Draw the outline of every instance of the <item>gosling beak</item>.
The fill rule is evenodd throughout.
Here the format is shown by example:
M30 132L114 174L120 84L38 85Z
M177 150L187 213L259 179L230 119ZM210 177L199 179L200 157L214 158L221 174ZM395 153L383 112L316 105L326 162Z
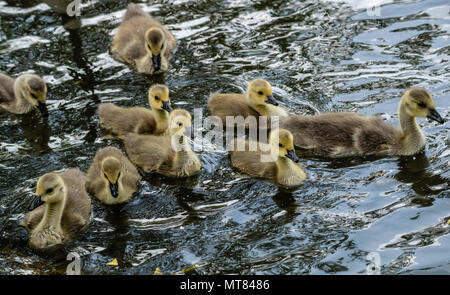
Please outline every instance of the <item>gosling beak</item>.
M288 150L286 155L285 156L290 159L296 163L300 162L299 161L299 158L297 156L295 152L295 150L291 149L293 150Z
M432 120L436 121L441 124L445 123L444 122L444 120L440 115L435 109L432 109L427 117L428 118Z
M156 71L160 70L161 66L161 58L160 54L156 55L153 55L152 58L152 62L154 70Z
M266 102L273 105L277 106L279 105L277 101L276 101L272 95L268 95L270 96L267 96L267 100Z
M41 197L38 195L36 195L33 199L29 207L28 206L28 211L31 211L35 209L44 204L44 202L42 202Z
M44 117L48 117L49 115L47 107L45 103L39 102L37 107L40 112Z
M111 192L112 197L117 198L119 194L118 181L117 182L113 184L111 183L109 183L109 187Z
M162 109L167 111L169 114L172 110L172 109L170 105L170 102L166 101L164 101L162 107Z

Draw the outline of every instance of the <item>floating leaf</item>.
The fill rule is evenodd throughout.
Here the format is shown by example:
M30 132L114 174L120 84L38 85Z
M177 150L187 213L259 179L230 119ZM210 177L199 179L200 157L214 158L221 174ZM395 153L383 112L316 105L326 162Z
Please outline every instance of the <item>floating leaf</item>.
M194 265L192 266L191 266L183 270L175 272L174 274L173 272L173 275L186 274L196 269L197 267L198 266Z
M162 271L158 268L156 268L153 274L154 275L163 275Z
M118 266L118 262L116 258L114 258L111 262L107 263L107 265L112 266Z

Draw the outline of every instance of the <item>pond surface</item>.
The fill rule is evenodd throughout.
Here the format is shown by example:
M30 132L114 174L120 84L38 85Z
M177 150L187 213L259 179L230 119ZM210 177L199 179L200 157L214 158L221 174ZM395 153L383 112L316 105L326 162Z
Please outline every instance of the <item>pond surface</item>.
M381 1L380 9L365 10L371 1L303 1L197 0L146 1L145 10L162 20L179 39L178 47L168 72L163 76L148 78L113 60L108 53L108 47L127 5L126 1L84 1L81 11L81 24L67 20L45 4L31 0L0 1L0 71L14 76L30 70L40 73L47 82L50 117L46 124L38 115L17 116L1 112L0 120L0 274L47 274L64 273L67 265L65 255L72 250L82 256L84 274L152 274L157 267L166 275L197 265L191 273L206 274L366 274L368 254L380 256L381 274L450 274L450 164L449 136L450 98L450 3L446 0L412 1ZM321 159L300 159L310 178L296 190L285 190L270 182L244 177L232 169L226 152L201 151L203 167L200 175L184 180L172 180L154 175L144 177L141 190L131 202L121 207L107 208L94 201L92 221L88 229L60 253L45 257L29 250L27 232L18 226L25 214L39 176L49 171L77 167L86 172L97 149L110 145L122 148L121 142L104 138L95 113L100 102L113 102L122 106L146 106L148 86L163 81L170 89L173 106L192 111L200 107L207 114L207 98L212 91L245 92L247 80L264 77L272 84L275 98L292 113L305 114L341 110L379 116L397 126L397 105L403 91L410 86L425 86L434 96L438 112L448 121L442 125L423 119L418 119L427 140L425 151L413 157L369 158L333 160ZM119 266L105 265L116 257Z

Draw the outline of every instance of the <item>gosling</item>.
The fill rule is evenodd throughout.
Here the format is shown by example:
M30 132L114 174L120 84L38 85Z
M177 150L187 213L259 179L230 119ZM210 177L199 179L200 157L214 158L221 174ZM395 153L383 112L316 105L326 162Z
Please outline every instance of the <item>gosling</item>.
M136 168L120 150L114 147L106 147L97 152L87 173L86 191L107 205L113 205L123 203L129 201L137 190L141 179L141 177Z
M151 74L167 71L170 59L176 46L176 39L165 26L142 10L137 4L130 3L125 14L121 25L110 46L110 53L116 60L130 65L134 65L139 73L153 75Z
M42 175L38 181L36 189L36 196L31 204L22 224L29 232L30 236L29 244L31 248L39 250L50 250L54 247L61 245L72 239L78 234L87 228L90 220L91 204L91 200L85 190L85 177L79 169L70 169L61 173L52 172Z
M148 99L151 110L142 107L122 108L110 103L100 104L98 111L100 126L110 132L112 136L122 138L129 133L148 134L161 135L166 133L169 121L169 114L172 109L170 105L169 90L166 86L159 84L155 84L149 90Z
M236 93L225 94L215 93L210 96L208 103L208 108L212 115L220 118L223 124L229 126L235 124L230 124L230 121L225 120L229 116L233 118L241 115L246 121L246 127L249 127L247 120L248 117L255 117L257 121L260 116L265 116L269 120L266 122L270 122L270 117L274 116L281 117L287 117L288 113L284 109L280 107L278 103L274 98L272 94L272 89L270 83L263 79L256 79L249 82L246 94L234 94Z
M192 175L201 169L202 165L198 157L191 149L189 141L186 135L190 136L191 132L191 115L186 110L178 109L171 112L170 117L169 134L165 136L139 135L131 133L125 137L124 144L127 153L131 161L147 173L155 172L170 177L187 177Z
M24 74L15 79L4 74L0 73L0 107L11 113L18 114L23 114L28 113L37 108L43 116L48 117L48 111L46 105L46 99L47 89L45 81L37 75L33 74Z
M269 144L248 141L243 139L236 139L231 143L232 147L230 154L231 162L234 167L242 173L254 177L258 177L274 181L283 186L288 187L300 185L307 177L306 173L298 163L299 159L295 153L293 137L289 131L282 129L275 129L270 132L269 139ZM256 150L249 150L253 143Z
M355 156L361 156L369 154L387 154L403 156L413 155L422 150L425 144L424 136L416 121L415 117L425 117L443 124L444 120L435 109L435 105L431 95L426 89L416 87L407 90L403 95L398 107L398 113L401 130L387 123L380 118L364 116L349 112L335 113L329 113L312 116L306 116L296 115L280 120L280 127L291 131L294 136L296 146L300 147L302 156L336 157Z

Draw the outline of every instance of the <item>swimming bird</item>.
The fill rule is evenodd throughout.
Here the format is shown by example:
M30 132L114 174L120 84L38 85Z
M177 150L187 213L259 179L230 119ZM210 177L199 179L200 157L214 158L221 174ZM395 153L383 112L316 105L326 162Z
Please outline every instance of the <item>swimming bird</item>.
M46 99L47 89L45 81L37 75L33 74L25 74L21 75L15 79L4 74L0 73L0 107L12 113L19 114L27 113L35 109L39 110L43 116L48 116L48 111L46 105Z
M168 68L170 59L176 46L176 39L165 26L145 12L136 4L130 3L128 7L118 31L113 40L110 46L110 54L117 60L126 64L135 65L138 72L145 74L153 74L157 72L165 72Z
M328 113L311 116L294 115L280 120L280 127L291 131L294 137L296 146L301 148L300 155L305 156L338 157L347 156L360 156L372 153L402 155L406 156L416 154L424 147L425 141L424 136L416 121L416 117L425 117L443 124L444 120L435 109L435 104L430 93L424 88L415 87L407 90L403 95L398 107L398 113L400 124L400 129L393 126L376 117L368 117L349 112Z
M259 116L266 116L270 123L270 116L287 117L288 113L283 109L273 97L270 83L263 79L256 79L249 82L246 94L239 94L233 93L225 94L215 93L210 96L208 103L209 110L213 116L219 117L224 125L231 126L235 125L235 123L230 121L227 124L227 116L234 118L241 115L245 120L249 117L255 117L257 124ZM245 126L249 127L248 121Z
M189 141L186 135L190 136L191 124L191 116L186 110L180 109L170 112L169 134L164 136L142 135L131 133L124 138L124 145L127 153L131 161L147 173L156 172L169 177L186 177L191 175L200 170L202 166L198 157L191 149Z
M242 173L250 176L262 178L275 181L279 184L285 186L295 186L299 184L308 177L302 168L298 163L300 161L295 152L293 138L292 134L288 131L283 129L275 129L270 132L269 139L269 144L255 142L251 142L242 138L237 139L231 142L232 147L229 153L232 165ZM255 147L251 150L252 145Z
M137 190L141 177L136 168L120 150L114 147L106 147L99 150L96 154L86 176L87 177L86 188L89 193L97 198L106 205L113 205L129 201Z
M149 89L148 98L151 110L141 107L122 108L110 103L100 104L98 111L100 126L106 129L115 137L122 138L129 133L149 134L160 135L166 133L169 121L169 114L172 109L170 105L169 90L166 86L159 84L155 84Z
M86 229L89 223L91 208L91 201L85 189L85 175L78 169L71 168L61 173L52 172L47 173L40 177L37 183L36 190L36 196L31 204L22 224L29 232L30 237L29 244L31 248L38 249L47 250L51 249L55 246L60 245L74 238L77 234Z

